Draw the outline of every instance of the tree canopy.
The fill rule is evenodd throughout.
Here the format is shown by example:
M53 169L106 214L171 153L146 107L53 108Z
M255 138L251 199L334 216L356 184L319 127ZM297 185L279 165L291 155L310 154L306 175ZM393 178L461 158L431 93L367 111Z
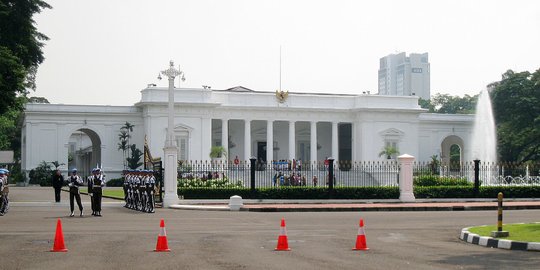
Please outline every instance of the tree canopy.
M457 96L453 96L446 94L442 94L438 93L432 97L431 100L419 99L419 105L423 108L428 109L428 111L432 113L453 114L471 114L475 112L476 102L477 104L478 95L471 96L465 95L462 97Z
M508 161L522 162L533 161L540 161L540 68L533 73L527 71L517 73L511 70L509 70L502 75L502 80L494 83L490 85L495 121L497 127L498 145L498 149L501 160Z
M51 8L45 1L37 0L0 0L0 116L12 108L17 108L21 110L24 103L18 102L17 97L22 95L26 95L28 89L35 89L35 76L38 66L43 62L44 58L42 48L48 37L37 31L33 17L34 14L39 13L44 9Z

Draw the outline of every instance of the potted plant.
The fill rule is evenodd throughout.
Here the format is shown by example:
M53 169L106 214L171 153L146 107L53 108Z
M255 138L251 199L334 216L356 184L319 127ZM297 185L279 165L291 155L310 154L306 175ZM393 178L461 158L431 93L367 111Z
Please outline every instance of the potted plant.
M209 156L213 159L217 159L226 158L227 156L227 150L222 146L213 146L211 149Z
M392 159L395 155L399 154L399 152L396 147L390 146L385 146L381 152L379 153L379 157L384 156L388 157L386 158L388 159Z

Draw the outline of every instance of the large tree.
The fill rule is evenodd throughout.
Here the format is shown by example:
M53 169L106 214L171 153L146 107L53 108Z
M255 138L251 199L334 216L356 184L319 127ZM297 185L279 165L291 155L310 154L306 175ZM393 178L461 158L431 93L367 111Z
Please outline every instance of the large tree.
M26 95L28 89L35 89L35 76L38 66L43 62L44 58L42 50L44 43L48 38L43 34L37 31L33 15L40 12L44 9L51 8L46 2L39 0L0 0L0 116L13 108L21 110L23 105L17 99L17 97Z
M492 89L491 94L495 120L497 128L498 144L499 155L501 160L506 161L524 162L531 161L540 161L540 68L533 73L525 71L517 73L511 70L504 73L501 81L489 85Z
M429 100L420 99L419 104L421 107L430 110L428 111L433 113L452 114L471 114L475 112L475 108L477 101L478 95L473 96L465 95L462 97L457 96L453 96L446 94L442 94L438 93Z

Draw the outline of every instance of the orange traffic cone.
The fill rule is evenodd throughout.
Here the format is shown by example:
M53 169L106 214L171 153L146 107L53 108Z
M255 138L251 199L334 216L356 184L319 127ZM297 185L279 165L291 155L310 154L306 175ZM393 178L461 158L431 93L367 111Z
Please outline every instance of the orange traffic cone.
M155 252L169 252L170 250L168 246L168 244L165 227L163 218L162 220L161 218L160 225L160 232L158 236Z
M359 226L356 243L355 248L352 249L355 250L369 250L369 248L367 246L366 240L364 227L364 223L363 219L360 219Z
M60 218L59 220L58 218L57 222L55 238L54 242L53 249L51 249L51 252L66 252L68 251L66 247L65 248L64 238L62 230L62 226Z
M281 223L280 230L280 234L278 238L277 248L276 246L275 250L278 251L288 251L292 250L288 247L288 243L286 227L284 218L282 218Z

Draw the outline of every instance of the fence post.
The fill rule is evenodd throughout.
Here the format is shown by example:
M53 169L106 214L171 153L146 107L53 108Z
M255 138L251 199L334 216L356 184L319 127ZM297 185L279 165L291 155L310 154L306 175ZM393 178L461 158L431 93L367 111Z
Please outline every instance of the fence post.
M334 160L333 158L329 158L328 161L328 177L329 198L331 198L333 197L334 189L334 168L333 163L334 165Z
M399 199L403 202L415 202L415 197L413 191L413 167L412 167L415 157L407 154L405 154L398 157L399 165L400 169L399 174L399 185L400 195Z
M251 164L250 169L250 184L251 192L255 192L255 177L256 163L256 159L255 157L251 157L250 160Z
M474 159L474 184L473 193L475 197L478 197L479 193L479 187L480 183L479 176L480 164L480 160L476 159L475 161Z

